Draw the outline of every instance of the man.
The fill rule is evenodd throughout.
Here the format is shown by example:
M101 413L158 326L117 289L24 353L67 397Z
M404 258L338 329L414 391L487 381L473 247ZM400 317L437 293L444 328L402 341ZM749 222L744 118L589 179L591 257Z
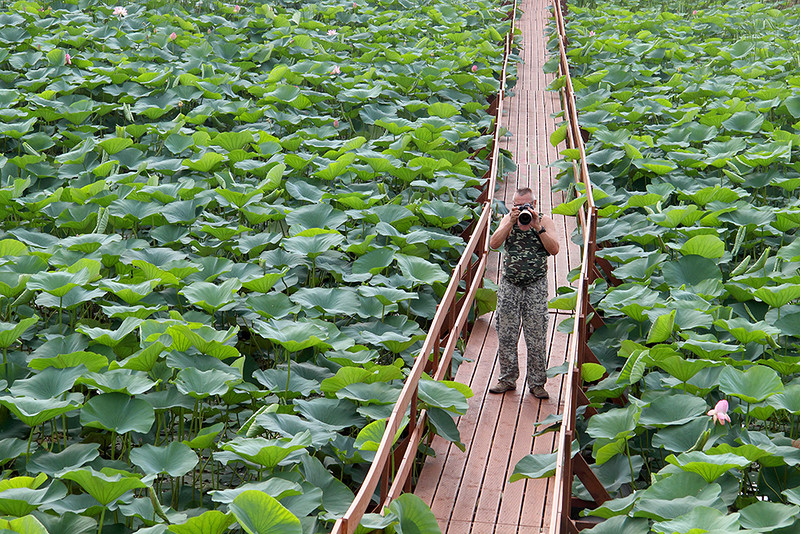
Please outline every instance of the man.
M499 226L490 239L490 246L495 249L504 244L502 276L499 282L496 326L499 344L500 375L497 384L489 389L490 393L502 393L515 389L519 372L517 346L521 321L527 348L527 383L530 391L536 398L545 399L550 397L545 389L547 352L546 345L548 323L547 304L547 264L549 256L557 254L559 250L558 236L552 219L536 211L536 201L530 188L520 188L514 194L512 210L504 216Z

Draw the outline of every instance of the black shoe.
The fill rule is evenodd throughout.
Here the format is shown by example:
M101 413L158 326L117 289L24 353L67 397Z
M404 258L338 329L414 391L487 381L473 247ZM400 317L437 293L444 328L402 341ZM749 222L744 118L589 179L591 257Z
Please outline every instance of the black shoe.
M530 393L534 395L536 398L543 399L548 399L549 395L543 386L533 386L529 388Z
M511 391L516 389L515 383L508 382L502 381L498 381L497 384L489 389L489 393L498 394L504 393L507 391Z

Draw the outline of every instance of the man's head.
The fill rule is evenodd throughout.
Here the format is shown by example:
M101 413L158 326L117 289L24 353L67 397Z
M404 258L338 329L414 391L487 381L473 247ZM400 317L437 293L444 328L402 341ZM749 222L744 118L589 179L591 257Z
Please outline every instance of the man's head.
M516 190L513 201L515 207L520 207L526 204L531 204L535 209L536 201L533 195L533 191L529 187L524 187Z

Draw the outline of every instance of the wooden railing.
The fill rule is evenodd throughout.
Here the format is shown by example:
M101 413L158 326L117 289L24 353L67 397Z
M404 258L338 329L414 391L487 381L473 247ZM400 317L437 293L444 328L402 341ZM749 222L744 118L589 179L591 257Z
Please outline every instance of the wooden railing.
M418 449L427 425L427 411L419 408L417 403L418 385L423 372L427 372L438 381L448 376L456 343L464 333L469 313L477 291L481 285L487 262L492 215L492 206L498 171L500 138L503 132L502 122L508 62L514 41L517 1L513 1L509 15L511 26L504 42L504 57L499 90L490 107L495 116L490 168L484 176L485 182L477 201L483 206L481 214L466 231L471 232L467 246L452 274L446 290L439 304L426 338L389 418L382 439L369 470L353 502L345 514L335 524L332 534L352 534L369 508L375 491L380 483L380 502L376 509L380 511L403 492L411 491L411 471L416 460ZM395 437L406 414L410 417L405 439L395 444ZM458 295L463 282L465 289Z
M570 148L578 149L579 160L573 160L573 170L578 193L586 196L586 200L578 214L583 239L581 268L577 286L577 296L573 329L567 353L568 371L565 378L564 399L561 427L556 440L557 462L553 480L549 534L574 534L591 525L573 518L573 509L601 504L610 498L603 485L599 482L580 452L572 450L572 443L576 436L576 411L579 405L589 405L588 400L582 387L581 367L584 362L590 361L597 362L587 343L591 330L603 324L589 302L589 285L600 276L596 263L597 208L595 204L587 165L583 134L579 124L573 85L569 70L564 16L566 11L566 0L552 0L553 14L556 24L559 57L559 76L565 77L561 93L562 106L567 124L567 142ZM572 483L576 474L591 495L595 502L577 501L572 495ZM583 417L590 417L598 412L588 406Z

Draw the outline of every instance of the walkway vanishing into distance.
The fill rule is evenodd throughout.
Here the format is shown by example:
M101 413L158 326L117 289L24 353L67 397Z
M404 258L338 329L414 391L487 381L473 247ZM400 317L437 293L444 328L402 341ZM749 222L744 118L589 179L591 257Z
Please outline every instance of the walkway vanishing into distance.
M497 343L493 312L477 319L464 352L467 360L460 366L455 379L470 386L474 392L467 413L458 420L461 439L467 448L464 452L437 436L432 443L437 457L427 459L415 491L432 509L444 534L526 534L542 532L549 524L549 495L552 491L547 480L523 480L512 483L507 482L518 460L529 453L549 453L553 450L554 434L549 433L533 439L534 423L558 411L563 404L561 376L549 380L546 387L551 399L541 401L533 397L523 385L526 357L525 344L520 342L520 377L516 391L496 396L487 392L498 376ZM539 200L540 211L549 214L562 200L562 194L550 192L557 172L547 166L557 159L562 146L555 148L548 141L557 121L551 116L561 110L558 93L545 91L555 75L542 73L547 58L545 28L550 17L548 0L520 0L521 18L517 23L523 34L522 63L518 65L518 82L505 102L503 125L511 132L500 147L511 150L518 170L508 175L497 192L497 198L509 203L517 187L531 186ZM561 251L549 264L549 296L554 296L557 287L568 285L567 276L570 269L580 265L580 249L568 239L575 227L574 220L553 216L561 238ZM550 311L549 368L564 363L569 336L556 331L556 326L570 314ZM497 282L500 266L500 253L491 252L486 276Z

